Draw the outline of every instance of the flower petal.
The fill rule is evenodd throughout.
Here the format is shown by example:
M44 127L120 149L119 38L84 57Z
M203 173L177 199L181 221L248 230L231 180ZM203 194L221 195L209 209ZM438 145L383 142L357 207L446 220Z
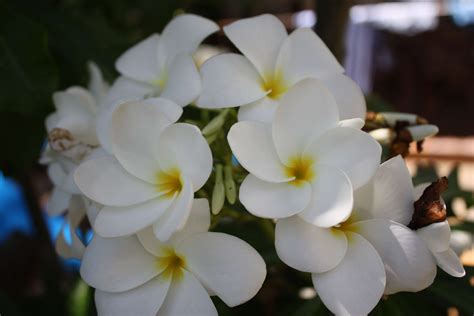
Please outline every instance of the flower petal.
M185 255L188 268L205 287L210 289L229 306L232 307L243 303L251 299L258 292L262 285L266 275L266 268L265 263L257 251L244 241L228 234L209 232L195 234L183 240L181 244L178 246L178 250Z
M449 248L449 249L443 252L439 252L433 253L436 259L438 266L447 273L455 277L462 277L466 274L463 266L459 259L459 258L453 250Z
M315 78L322 78L334 74L342 73L345 71L321 39L310 29L304 28L300 28L290 34L283 43L277 59L277 69L282 72L284 77L290 84L294 84L302 79L310 77Z
M104 105L106 108L112 104L118 102L123 102L131 100L135 100L144 98L146 96L152 96L158 93L157 86L155 86L150 83L143 82L132 79L123 76L119 76L114 82L110 88L105 98Z
M310 223L320 227L329 227L337 225L347 219L351 213L353 205L353 195L351 183L347 175L338 168L326 165L319 165L316 170L316 179L312 184L312 198L308 206L302 212L298 214L301 218Z
M366 104L364 95L360 87L349 77L343 74L332 74L332 75L321 78L334 97L338 106L340 119L342 120L355 118L359 118L365 121L366 113Z
M238 121L253 121L266 122L270 123L273 119L274 115L278 105L278 103L270 98L264 96L264 98L240 107L238 113Z
M227 137L228 141L233 153L236 157L241 165L250 172L262 180L274 182L284 182L293 180L284 174L285 167L280 161L276 152L271 133L270 126L264 123L259 122L243 121L233 125L230 130Z
M194 62L191 55L181 54L175 58L170 66L169 75L163 88L161 95L161 97L169 99L173 101L180 106L183 107L189 104L197 98L201 91L201 79L195 63Z
M281 260L286 264L297 270L305 272L318 273L329 271L338 265L343 258L346 252L348 243L346 236L341 230L329 228L321 228L304 221L297 216L278 220L276 225L275 236L275 245L277 253Z
M382 218L389 219L407 226L412 218L414 197L412 182L410 175L403 159L399 156L388 160L380 165L372 179L366 184L354 192L354 216L355 220L361 220L375 218Z
M87 63L89 74L89 80L88 89L91 93L95 100L96 100L99 107L103 105L102 102L104 98L108 91L108 83L104 81L102 73L99 67L93 62L89 62Z
M171 206L174 200L174 197L161 196L159 197L139 204L122 207L116 207L106 206L102 208L95 220L94 225L94 229L101 237L116 237L130 235L135 233L144 228L153 224L158 218L164 214L167 209Z
M251 103L266 96L267 93L262 85L262 79L257 71L247 58L240 55L228 53L215 56L206 61L200 68L200 72L202 79L202 91L196 103L200 108L216 108L233 107Z
M253 64L258 70L263 77L273 75L278 53L283 42L287 36L286 30L282 22L273 15L268 14L264 14L258 16L239 20L228 25L223 28L226 35L230 40Z
M337 315L366 315L377 305L383 294L385 286L385 273L383 263L377 252L370 243L358 234L347 232L349 242L347 251L345 256L337 267L327 272L312 275L314 286L318 294L325 305L330 311Z
M386 285L385 294L391 294L403 291L417 292L426 288L432 284L436 275L436 264L429 250L423 241L410 229L398 223L384 219L374 219L355 223L351 225L349 229L353 230L361 235L372 244L384 262L386 274Z
M167 241L173 233L183 228L187 221L192 208L193 196L193 186L191 182L188 178L184 177L182 181L182 190L177 196L173 203L167 210L153 225L153 229L156 237L163 242Z
M300 183L296 185L289 182L278 183L268 182L260 179L249 173L241 185L239 195L239 199L249 212L256 216L266 218L282 218L291 216L300 212L307 206L310 201L312 192L311 186L308 182Z
M157 139L165 128L172 123L161 109L161 105L165 103L165 107L173 107L180 108L175 104L167 99L159 98L155 98L144 101L127 102L121 105L114 111L111 124L111 137L114 154L125 169L132 174L149 183L156 183L156 174L160 169L155 157Z
M166 63L167 64L171 63L175 56L182 54L192 55L197 49L200 43L211 34L219 30L219 26L212 21L203 17L191 14L183 14L177 16L167 24L163 31L159 40L158 51L159 60L162 64Z
M278 154L282 162L286 163L293 157L297 155L300 156L310 142L332 128L336 127L339 121L338 111L337 106L333 97L324 85L316 79L307 79L294 86L283 96L275 113L272 129L273 136Z
M343 127L349 127L357 129L363 129L361 128L365 125L365 121L359 118L352 118L354 119L349 119L341 120L338 125L338 126Z
M210 214L210 209L208 200L204 198L200 198L198 199L194 199L193 202L189 217L186 223L182 229L174 233L169 240L168 243L175 245L178 245L180 241L194 234L208 231L210 226L211 221Z
M58 186L54 186L50 196L47 202L46 209L47 214L50 216L54 216L58 215L62 213L68 208L69 202L71 198L72 194L63 190L59 187Z
M76 170L74 176L76 183L85 196L101 204L111 206L128 206L158 197L159 193L154 186L131 175L124 169L114 157L110 156L107 156L83 162Z
M205 288L200 283L192 274L186 270L183 270L183 278L172 282L170 289L163 304L156 316L198 315L207 316L218 316L217 311Z
M369 181L375 173L380 163L381 151L381 146L368 134L360 130L348 127L338 127L328 131L318 139L307 147L306 153L310 155L323 164L331 165L342 169L350 179L354 189L357 189Z
M129 49L118 58L115 65L119 73L137 81L148 82L152 81L160 77L160 73L162 70L158 62L158 48L159 34L152 34L152 35L141 41Z
M443 221L444 222L434 223L429 225L418 229L416 232L419 237L424 240L428 247L432 252L442 252L447 251L450 247L450 241L451 231L450 226L447 220Z
M155 154L162 171L167 171L176 168L185 176L191 179L194 190L197 191L205 184L211 173L213 160L211 151L208 144L198 128L193 125L185 123L176 123L163 130L157 142L157 146Z
M171 282L170 278L156 277L141 286L124 292L117 293L113 293L96 290L95 293L95 301L98 315L111 315L118 316L141 315L156 315L163 303L170 287Z
M91 286L97 289L108 292L123 292L137 287L145 283L161 272L156 264L155 257L149 254L142 246L136 236L112 238L104 238L97 235L96 234L84 252L80 271L82 279Z

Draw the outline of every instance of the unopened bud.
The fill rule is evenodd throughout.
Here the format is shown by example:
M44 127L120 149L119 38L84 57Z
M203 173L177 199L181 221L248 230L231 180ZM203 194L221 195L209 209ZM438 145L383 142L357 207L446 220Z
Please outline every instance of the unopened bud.
M391 143L395 137L395 134L393 130L389 128L381 128L369 132L370 135L378 142L383 145L387 145Z
M426 138L437 134L439 130L437 126L428 124L424 125L422 125L410 126L406 128L410 133L412 137L413 141L420 141Z
M233 205L235 203L236 199L236 186L232 173L232 166L228 165L226 165L224 171L224 182L226 194L227 199L229 203Z
M216 167L215 174L215 183L212 196L211 207L212 214L217 215L221 210L224 204L225 200L225 188L223 180L223 169L222 165L218 164Z
M221 129L225 122L226 117L228 112L228 109L224 110L220 114L215 117L203 128L202 133L204 136L208 136L215 133Z
M416 124L417 122L417 115L408 113L392 112L382 112L378 113L383 117L387 124L391 126L395 126L398 120L399 121L403 121L407 122L411 125L412 124Z

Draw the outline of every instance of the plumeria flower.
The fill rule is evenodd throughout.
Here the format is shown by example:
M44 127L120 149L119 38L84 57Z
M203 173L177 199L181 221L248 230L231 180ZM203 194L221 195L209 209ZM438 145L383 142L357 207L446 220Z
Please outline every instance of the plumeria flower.
M94 230L103 237L115 237L133 234L146 227L152 225L156 236L163 241L167 240L171 234L184 226L191 210L194 192L200 189L209 177L212 167L212 157L210 149L199 129L193 125L182 123L175 123L182 113L182 108L167 99L159 98L150 98L145 100L125 102L118 107L112 116L111 127L112 155L86 161L79 166L75 173L75 181L82 192L93 201L104 205L94 222Z
M102 316L111 315L115 316L142 315L177 316L184 315L209 316L218 314L209 296L216 295L230 307L241 304L249 300L259 291L266 275L265 263L257 251L245 242L235 237L221 233L207 232L210 224L209 204L206 199L198 199L194 201L189 221L182 231L176 232L166 244L156 239L151 228L140 231L137 235L114 238L103 238L96 235L85 251L80 272L83 279L95 289L95 298L98 314Z
M447 273L455 277L462 277L466 274L464 268L458 256L450 246L451 236L451 231L450 226L447 220L434 223L416 230L417 235L424 240L436 260L438 266ZM424 183L414 187L414 201L418 200L426 187L430 186L430 183Z
M436 276L436 264L426 244L410 229L402 224L410 220L409 210L413 210L413 193L410 183L400 183L401 178L411 179L402 158L396 157L380 165L375 175L367 184L355 191L353 211L349 219L330 228L323 228L311 225L296 216L276 221L275 244L278 255L288 265L298 270L311 273L314 286L325 305L336 315L366 315L375 307L383 294L391 294L401 291L419 291L429 286ZM411 201L406 199L411 193Z
M169 99L182 107L186 106L197 98L201 91L201 79L196 65L193 59L194 54L202 40L219 29L215 23L202 17L190 14L184 14L176 17L166 25L161 35L153 34L129 49L119 57L116 63L116 69L121 75L113 84L106 99L107 106L101 111L98 123L99 138L103 147L110 151L111 147L109 136L110 119L113 112L118 105L125 101L149 97L161 97Z
M258 16L240 20L224 27L224 32L229 39L245 56L229 53L219 55L208 60L200 69L203 81L203 90L197 102L198 107L209 108L217 108L241 106L238 115L239 120L270 121L280 100L293 85L305 78L315 78L324 82L334 96L339 107L341 119L357 118L365 119L366 107L364 97L359 87L348 77L343 74L344 70L322 41L310 28L300 28L288 35L284 26L274 15L265 14Z
M380 161L381 147L370 135L352 127L340 126L337 104L331 94L322 83L315 79L305 79L290 89L281 100L272 124L253 121L244 121L236 123L229 131L228 140L232 151L242 166L250 172L240 187L240 200L247 210L256 216L268 218L282 218L291 216L296 214L309 223L324 227L331 227L347 219L352 211L353 197L353 188L358 188L367 182L375 172Z

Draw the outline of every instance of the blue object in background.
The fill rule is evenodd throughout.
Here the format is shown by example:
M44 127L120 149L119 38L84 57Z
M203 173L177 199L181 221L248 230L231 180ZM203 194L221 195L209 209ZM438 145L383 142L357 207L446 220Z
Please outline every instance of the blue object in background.
M29 236L33 236L35 231L21 187L17 182L10 178L5 177L0 170L0 245L7 241L13 233L18 232ZM64 216L59 216L51 217L44 213L43 217L46 224L53 243L54 243L60 232L64 221ZM74 270L78 270L80 264L80 260L70 259L61 260L65 266ZM72 241L69 233L69 229L66 229L65 238L68 243ZM84 238L89 242L92 237L92 232L89 231Z

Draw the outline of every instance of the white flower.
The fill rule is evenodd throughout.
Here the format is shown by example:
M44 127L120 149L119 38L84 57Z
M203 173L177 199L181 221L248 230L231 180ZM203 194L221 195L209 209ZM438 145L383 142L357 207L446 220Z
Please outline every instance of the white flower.
M296 216L278 220L275 235L275 244L278 255L289 266L304 272L311 272L314 286L325 305L336 315L366 315L374 308L384 293L391 294L400 291L420 291L432 283L436 274L436 265L426 244L410 229L397 221L404 223L410 222L409 210L413 211L413 194L410 183L400 183L400 179L410 178L407 168L400 156L381 164L372 180L354 193L354 211L346 222L330 228L322 228L306 223ZM411 205L406 199L411 193Z
M341 119L358 118L365 119L366 106L364 97L359 87L348 77L343 74L344 70L322 41L311 29L301 28L288 35L283 24L274 16L267 14L240 20L224 27L224 32L231 41L245 56L230 53L219 55L208 60L201 68L201 73L203 80L203 90L197 102L198 106L205 108L216 108L240 106L239 115L239 120L270 121L281 98L295 83L306 78L315 78L324 82L334 96L339 106Z
M153 225L154 232L159 239L164 241L175 231L183 227L188 217L192 204L194 192L200 189L209 177L212 167L212 155L208 145L198 128L189 124L179 123L173 124L181 115L183 109L167 99L159 98L152 98L140 101L130 101L119 106L114 113L111 122L111 138L114 155L88 160L79 166L75 174L76 183L84 194L94 201L104 205L94 222L94 230L103 237L114 237L132 234L148 226Z
M462 277L466 274L464 268L458 256L450 246L451 234L450 226L447 220L446 221L431 224L416 230L417 235L423 239L432 253L439 267L447 273L455 277ZM431 183L424 183L414 187L414 197L413 202L421 196L424 190Z
M323 227L331 227L347 219L352 211L353 189L361 186L372 177L380 161L381 147L371 136L355 128L339 126L338 109L332 96L325 86L315 79L306 79L293 86L281 100L272 124L250 121L237 122L229 131L228 140L232 151L242 166L250 172L240 187L240 200L247 210L257 216L269 218L282 218L297 214L307 222Z
M89 63L90 78L89 91L79 86L70 87L64 91L57 92L53 94L53 99L56 110L46 118L46 126L51 148L79 162L89 152L86 148L98 146L99 144L95 127L96 125L96 117L101 103L107 90L107 84L103 81L102 74L95 64Z
M176 17L167 24L161 35L154 34L132 47L119 57L116 63L116 68L121 75L113 85L107 99L112 102L119 100L127 100L141 98L148 96L160 96L171 100L181 106L186 106L199 96L201 85L199 73L193 59L193 55L202 40L219 29L215 23L202 17L190 14L184 14Z
M190 14L184 14L176 17L166 25L161 35L154 34L132 47L119 57L116 63L116 68L121 75L113 84L106 98L106 105L100 113L97 125L98 134L101 145L108 151L113 151L110 142L110 119L116 107L125 101L139 99L147 97L161 97L166 98L183 107L194 101L199 95L201 91L201 79L193 58L194 54L202 40L219 29L215 23L202 17Z
M113 238L103 238L96 235L85 251L80 272L82 277L87 283L96 288L95 297L98 314L102 316L111 315L115 316L144 315L175 316L194 315L199 316L218 315L209 295L216 295L229 306L233 307L249 300L259 291L266 275L265 263L258 253L247 243L235 237L221 233L207 232L210 222L209 206L206 199L198 199L194 201L190 219L183 230L173 235L167 243L162 243L156 239L151 229L146 229L133 236Z

